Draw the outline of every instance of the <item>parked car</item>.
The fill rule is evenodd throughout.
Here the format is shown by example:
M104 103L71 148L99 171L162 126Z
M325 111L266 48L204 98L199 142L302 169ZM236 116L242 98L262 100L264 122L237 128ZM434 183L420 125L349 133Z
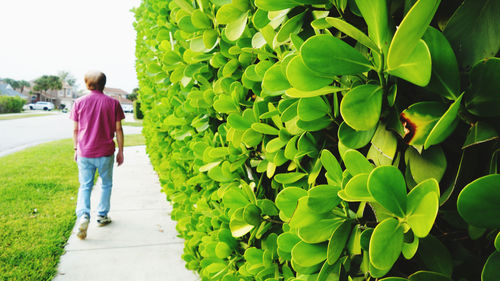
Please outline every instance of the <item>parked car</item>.
M122 110L126 113L133 113L133 105L131 104L121 104L122 108Z
M39 101L34 104L30 104L29 107L32 110L41 110L50 111L54 109L55 108L53 103L49 102L48 102Z

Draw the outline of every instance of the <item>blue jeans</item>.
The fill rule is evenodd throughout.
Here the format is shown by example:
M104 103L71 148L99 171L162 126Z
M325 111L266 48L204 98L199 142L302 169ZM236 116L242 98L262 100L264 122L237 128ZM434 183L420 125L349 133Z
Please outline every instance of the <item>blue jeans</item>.
M110 201L112 185L112 180L114 155L111 156L94 158L78 157L77 162L79 170L79 178L80 186L79 190L76 210L76 214L78 218L86 214L90 219L90 200L91 194L94 184L96 169L98 171L102 181L102 191L100 200L97 211L100 216L106 216L110 209Z

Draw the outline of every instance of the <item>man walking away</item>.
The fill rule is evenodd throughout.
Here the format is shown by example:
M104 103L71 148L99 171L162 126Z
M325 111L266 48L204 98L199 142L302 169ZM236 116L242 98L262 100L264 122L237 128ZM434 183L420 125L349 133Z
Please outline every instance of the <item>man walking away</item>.
M116 136L119 150L116 156L116 161L119 167L124 162L123 149L124 137L121 122L125 117L119 102L103 93L106 82L106 77L103 72L91 71L86 74L84 78L87 87L91 92L75 101L70 116L74 123L73 137L75 154L74 158L78 165L79 171L79 180L80 184L76 209L78 229L77 237L85 240L90 219L90 199L96 171L98 171L102 181L102 191L99 204L97 209L98 213L97 222L100 227L111 223L108 213L110 209L110 203L115 145L113 139L116 131Z

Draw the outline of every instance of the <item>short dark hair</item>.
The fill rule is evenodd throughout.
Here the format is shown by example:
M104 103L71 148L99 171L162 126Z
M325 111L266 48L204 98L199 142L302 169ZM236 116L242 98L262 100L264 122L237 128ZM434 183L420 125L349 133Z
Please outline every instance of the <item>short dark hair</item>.
M84 80L88 89L91 90L97 90L102 92L104 89L106 82L106 78L105 74L99 71L90 71L85 74Z

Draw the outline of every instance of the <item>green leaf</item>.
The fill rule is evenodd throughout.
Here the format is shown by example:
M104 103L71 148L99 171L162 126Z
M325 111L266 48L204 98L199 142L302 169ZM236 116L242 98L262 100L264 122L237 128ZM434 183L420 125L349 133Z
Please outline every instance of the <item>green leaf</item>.
M403 79L412 83L419 86L423 87L427 86L431 78L432 70L432 64L431 55L428 47L426 43L422 40L416 42L416 47L412 48L412 52L408 57L405 52L404 60L398 64L389 66L387 72L390 74Z
M301 47L300 52L304 63L308 68L328 76L341 75L356 74L368 71L370 69L371 65L369 61L355 49L343 41L330 35L316 35L307 39Z
M273 178L279 183L284 184L288 184L296 182L306 176L306 174L305 173L293 172L291 173L286 173L278 174Z
M482 121L479 121L472 125L468 133L462 149L464 149L474 145L500 138L497 131L487 123Z
M248 204L244 209L243 216L243 220L249 224L252 225L256 226L260 225L261 221L262 221L261 216L261 210L254 204Z
M216 247L215 250L216 256L221 259L223 259L231 255L232 251L232 250L229 246L229 245L223 242L218 242Z
M236 20L242 16L244 12L239 9L233 5L231 4L227 4L218 9L216 16L216 20L218 24L228 24L235 21Z
M285 91L286 95L293 98L307 98L325 95L332 93L334 93L345 90L345 88L341 88L333 86L327 86L320 89L312 91L303 91L293 88L291 88Z
M393 166L381 166L374 169L370 174L368 180L368 189L373 198L385 208L397 216L401 218L405 216L407 203L406 192L406 184L403 176L399 169ZM385 267L380 268L384 269Z
M310 98L301 98L298 104L297 113L300 120L307 121L312 121L320 118L324 116L330 112L330 108L328 104L320 97L312 97Z
M392 130L388 130L383 123L379 123L379 124L372 139L371 138L372 145L368 153L367 158L373 160L376 166L390 165L393 163L396 153L397 149L398 141L394 134Z
M326 22L340 31L351 37L367 47L380 54L380 51L376 44L366 35L361 31L352 25L339 18L325 17Z
M285 9L292 8L299 5L299 4L294 1L290 0L255 0L255 5L260 9L261 9L265 11L277 11Z
M296 187L288 187L279 192L275 201L277 207L284 213L286 217L291 218L297 206L299 199L307 195L307 191L303 189Z
M288 142L286 142L279 138L275 138L266 144L266 151L270 153L276 152L277 151L285 146Z
M481 280L484 281L495 281L500 275L500 253L498 252L493 252L488 258L484 266L481 276Z
M202 37L204 49L206 50L202 50L205 51L214 48L215 44L217 44L217 41L219 37L219 34L214 30L205 30L203 33L203 39Z
M322 88L332 83L333 79L325 77L320 76L320 74L310 69L305 65L301 56L295 56L289 63L286 69L286 75L288 80L293 87L299 90L304 91L314 91Z
M379 49L386 53L392 36L392 31L389 25L388 18L389 20L388 14L387 1L383 0L356 0L355 2L368 26L368 32L369 36L375 43Z
M244 208L240 208L235 211L231 217L229 225L229 227L234 238L235 237L241 237L245 235L249 232L254 228L254 225L251 225L246 222L243 218Z
M297 243L301 241L301 240L296 234L288 232L284 232L278 236L277 241L278 249L285 252L291 253L291 252L293 248Z
M422 44L420 40L424 34L434 15L439 5L440 0L418 0L413 6L403 19L395 33L389 48L387 59L387 63L388 69L397 69L408 62L408 54L413 54L409 56L411 57L421 52L414 53L414 49L422 49ZM430 75L430 68L429 70L429 77Z
M350 150L352 149L345 151L343 158L346 169L352 176L363 173L369 173L373 170L373 166L372 165L361 153L356 150Z
M401 252L403 243L403 228L395 218L388 218L377 225L371 237L370 242L369 255L371 264L376 268L380 270L387 270L391 268L398 258Z
M341 102L340 109L341 114L347 124L352 128L359 131L364 131L372 129L375 127L379 120L381 112L383 92L381 88L376 85L366 84L354 88L345 95Z
M286 41L290 38L290 34L294 33L298 33L301 30L305 13L305 12L300 13L294 16L285 23L284 23L279 31L276 35L275 39L278 43L282 43Z
M408 260L412 259L415 255L418 249L419 242L419 238L414 236L412 241L408 243L405 241L404 241L402 249L402 253L404 257Z
M438 272L447 276L451 276L453 269L453 264L451 256L446 246L442 243L436 238L429 234L426 238L420 240L419 251L417 252L417 256L423 263L426 268L433 271Z
M375 132L376 127L366 131L357 131L352 128L344 122L342 122L338 130L338 137L340 141L347 147L354 149L358 149L363 147L369 143L373 136Z
M257 29L261 29L265 27L270 21L268 17L268 12L260 9L257 9L255 12L253 17L252 20L253 23Z
M227 24L225 30L225 34L228 39L232 41L234 41L240 38L245 30L248 18L248 15L249 14L245 13L240 16L240 17L233 21Z
M303 267L310 267L318 264L326 260L327 256L327 249L326 245L320 244L309 244L302 241L296 244L293 248L291 253L292 255L292 260L299 265Z
M329 265L328 262L325 262L322 267L320 271L316 280L313 279L313 281L330 281L339 280L340 276L342 260L337 261L334 265Z
M262 88L265 90L273 92L281 92L286 90L290 88L291 87L287 79L283 73L282 74L281 68L279 63L277 63L267 70L265 74L262 83Z
M406 161L410 168L411 174L414 180L418 183L422 182L427 179L433 178L440 182L446 170L447 166L447 162L446 157L441 147L435 146L427 150L425 150L420 154L413 148L409 147L406 151L405 156Z
M322 165L327 171L327 176L333 180L333 182L337 184L337 185L341 185L342 181L342 170L337 160L329 150L323 149L321 152L321 157L320 157Z
M252 124L252 122L251 121L246 119L239 115L234 113L233 113L229 115L227 119L227 124L231 127L238 130L246 130L250 128Z
M494 245L497 251L500 252L500 231L499 234L498 232L494 242Z
M207 29L212 28L211 20L209 19L207 15L200 10L197 9L193 11L191 15L191 21L193 25L197 28L202 29Z
M409 276L409 281L451 281L453 280L448 277L440 273L428 271L419 271Z
M402 112L400 117L405 129L404 141L412 145L424 145L426 139L435 125L446 111L446 107L441 102L420 102L412 105Z
M499 49L500 45L500 25L496 24L500 13L500 2L493 0L478 1L472 0L465 0L462 4L455 12L448 22L444 30L444 34L448 39L454 50L462 69L468 69L477 62L483 59L495 56Z
M458 123L458 113L463 95L461 95L449 108L439 120L432 129L427 138L424 144L424 149L428 148L432 145L438 144L442 142L453 132L456 127Z
M332 265L338 260L346 246L347 241L349 238L352 228L352 224L348 221L343 221L334 231L332 235L328 244L327 255L327 260L328 264Z
M330 219L323 219L308 225L302 227L298 229L298 235L303 241L307 243L314 244L324 242L329 240L335 230L342 222L340 218L334 218Z
M263 123L253 123L251 126L252 129L257 132L262 134L271 135L277 135L279 134L279 130L276 128L270 125Z
M309 198L308 201L308 205L310 209L318 213L324 213L330 211L340 203L340 199L337 194L341 187L336 186L326 185L318 185L309 190L308 193Z
M345 194L352 200L343 200L350 201L373 201L374 199L369 192L367 184L369 175L367 172L362 174L358 174L352 177L347 184L344 189Z
M465 105L468 111L477 116L484 117L491 117L500 116L500 111L497 109L500 108L500 95L498 95L498 90L500 87L500 80L498 77L498 73L500 73L500 58L489 58L489 59L482 61L475 65L471 71L471 90L466 93L465 101Z
M408 205L407 208L407 221L415 235L420 238L427 236L431 229L437 216L439 205L439 187L438 182L432 178L418 184L408 195L407 200Z
M423 37L423 38L429 49L432 61L432 72L431 79L426 88L439 95L452 100L456 99L460 90L460 79L458 65L454 52L446 38L442 33L433 27L429 27Z
M312 132L321 130L327 128L332 122L330 118L326 116L324 116L317 119L310 121L308 121L298 120L296 124L298 128L303 129L301 130Z
M492 175L488 175L475 180L467 185L460 193L457 202L457 209L461 217L468 223L475 226L480 227L496 229L500 229L500 203L500 174L494 174Z
M250 128L243 133L242 139L243 143L249 147L254 147L258 145L261 142L263 135Z

